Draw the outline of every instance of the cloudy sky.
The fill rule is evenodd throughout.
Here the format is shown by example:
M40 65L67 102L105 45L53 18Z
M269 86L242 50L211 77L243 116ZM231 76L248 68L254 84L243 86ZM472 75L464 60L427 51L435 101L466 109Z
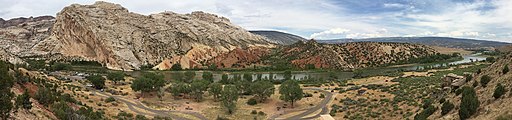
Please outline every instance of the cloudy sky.
M436 36L483 39L501 41L512 42L512 0L129 0L110 0L110 2L120 4L133 12L144 14L158 13L164 11L171 11L179 13L189 13L193 11L203 11L220 15L229 18L232 22L249 30L276 30L296 34L308 38L324 39L337 38L356 38L410 36ZM0 17L4 19L32 16L49 15L53 16L64 7L72 3L87 4L93 4L94 0L0 0Z

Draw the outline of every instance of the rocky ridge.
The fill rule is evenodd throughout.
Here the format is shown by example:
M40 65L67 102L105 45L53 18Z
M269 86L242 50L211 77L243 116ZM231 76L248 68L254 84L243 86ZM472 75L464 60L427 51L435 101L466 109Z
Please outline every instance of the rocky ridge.
M0 47L13 54L22 57L27 56L31 56L35 55L38 51L32 50L33 46L37 45L45 39L50 35L51 29L55 21L54 17L48 16L43 16L39 17L21 18L17 18L11 19L6 21L0 20Z
M338 44L327 44L319 43L314 40L312 40L305 42L299 42L286 47L280 48L275 56L278 56L289 61L294 65L301 68L305 68L307 64L311 64L318 68L342 69L345 70L378 66L386 64L391 64L410 59L435 54L438 52L433 49L424 45L401 43L368 42L358 42Z
M171 12L164 12L147 16L130 12L125 8L117 4L99 1L91 5L82 5L74 4L65 8L57 14L56 21L50 36L34 48L38 51L43 51L49 54L61 54L65 56L78 57L87 60L92 60L100 62L110 69L127 70L138 69L143 65L157 65L154 69L167 69L174 64L179 63L185 68L201 67L203 62L213 58L222 53L226 53L236 48L263 47L273 48L275 45L267 41L263 37L256 35L250 33L240 27L234 25L226 18L202 12L195 12L188 14L179 14Z

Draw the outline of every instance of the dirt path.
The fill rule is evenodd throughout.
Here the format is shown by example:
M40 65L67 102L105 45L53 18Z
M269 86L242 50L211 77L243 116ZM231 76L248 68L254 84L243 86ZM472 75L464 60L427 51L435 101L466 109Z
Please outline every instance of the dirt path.
M313 119L318 117L323 114L325 114L328 112L327 105L330 101L332 98L333 94L320 88L303 88L303 90L316 90L321 92L325 94L325 98L316 106L305 111L297 115L292 116L287 118L281 118L283 119L290 120L309 119ZM281 116L285 115L286 113L281 115L277 114L270 117L269 120L274 120ZM305 118L303 118L316 112L321 109L322 109L322 111L314 116ZM279 119L281 119L280 117Z

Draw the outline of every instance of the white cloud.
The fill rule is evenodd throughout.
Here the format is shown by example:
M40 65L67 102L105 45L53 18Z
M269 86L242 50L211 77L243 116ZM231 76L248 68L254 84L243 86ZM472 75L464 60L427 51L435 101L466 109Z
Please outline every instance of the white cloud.
M361 38L365 38L380 37L384 37L397 36L397 35L390 33L388 33L388 30L384 28L368 32L355 31L347 29L339 28L333 28L335 29L331 29L316 33L314 33L310 36L311 38L320 39L326 39L345 38L356 38L354 39Z
M383 4L384 7L389 8L403 8L407 7L407 5L396 3L387 3Z
M311 38L315 38L319 37L322 38L323 36L332 35L339 35L344 34L350 31L351 30L340 28L335 28L333 29L332 29L324 31L318 33L314 33L309 37Z
M120 0L106 0L115 3L120 4L135 13L150 14L166 11L171 11L179 13L189 13L193 11L204 11L229 18L232 22L249 30L280 30L300 35L304 37L321 38L345 37L356 38L402 36L429 36L464 37L490 39L512 42L510 31L512 31L512 0L476 0L476 2L455 2L444 0L414 1L407 3L379 3L377 7L392 10L384 12L373 12L361 14L354 12L353 8L338 4L341 1L325 0L253 0L240 1L236 0L189 0L183 1L169 0L130 1ZM64 7L73 3L86 4L93 4L93 0L74 0L70 1L50 0L0 0L0 17L7 19L15 17L23 17L45 15L54 15ZM330 30L340 29L349 30L341 33ZM358 7L355 11L364 10ZM428 5L427 8L421 5Z

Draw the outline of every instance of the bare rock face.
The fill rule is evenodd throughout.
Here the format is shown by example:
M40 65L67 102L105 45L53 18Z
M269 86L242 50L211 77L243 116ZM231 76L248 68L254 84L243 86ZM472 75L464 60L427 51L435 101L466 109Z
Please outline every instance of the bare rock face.
M13 54L21 57L28 56L33 56L38 51L32 51L32 47L41 42L49 36L52 26L55 21L54 17L48 16L42 16L40 17L20 18L16 18L6 21L0 20L0 47Z
M0 60L8 62L14 64L20 64L25 63L24 61L15 55L12 54L1 48L0 49Z
M266 48L260 47L250 47L252 48L244 49L240 49L238 48L233 50L229 52L218 56L211 60L210 59L210 64L213 64L217 66L217 68L245 68L256 65L262 65L262 57L266 56L270 54L271 50Z
M231 24L228 19L211 14L200 12L194 12L190 14L180 14L169 12L154 14L147 16L130 12L120 5L99 1L92 5L82 5L74 4L65 8L57 14L56 21L51 35L44 41L39 44L34 48L38 51L44 51L50 54L62 54L63 56L78 57L87 60L92 60L97 61L112 69L117 69L128 70L137 69L143 65L158 65L154 68L163 69L168 69L172 64L179 63L185 68L200 67L206 61L213 58L219 54L228 52L236 48L245 48L253 46L274 47L274 44L270 43L260 36L252 34L238 26Z

